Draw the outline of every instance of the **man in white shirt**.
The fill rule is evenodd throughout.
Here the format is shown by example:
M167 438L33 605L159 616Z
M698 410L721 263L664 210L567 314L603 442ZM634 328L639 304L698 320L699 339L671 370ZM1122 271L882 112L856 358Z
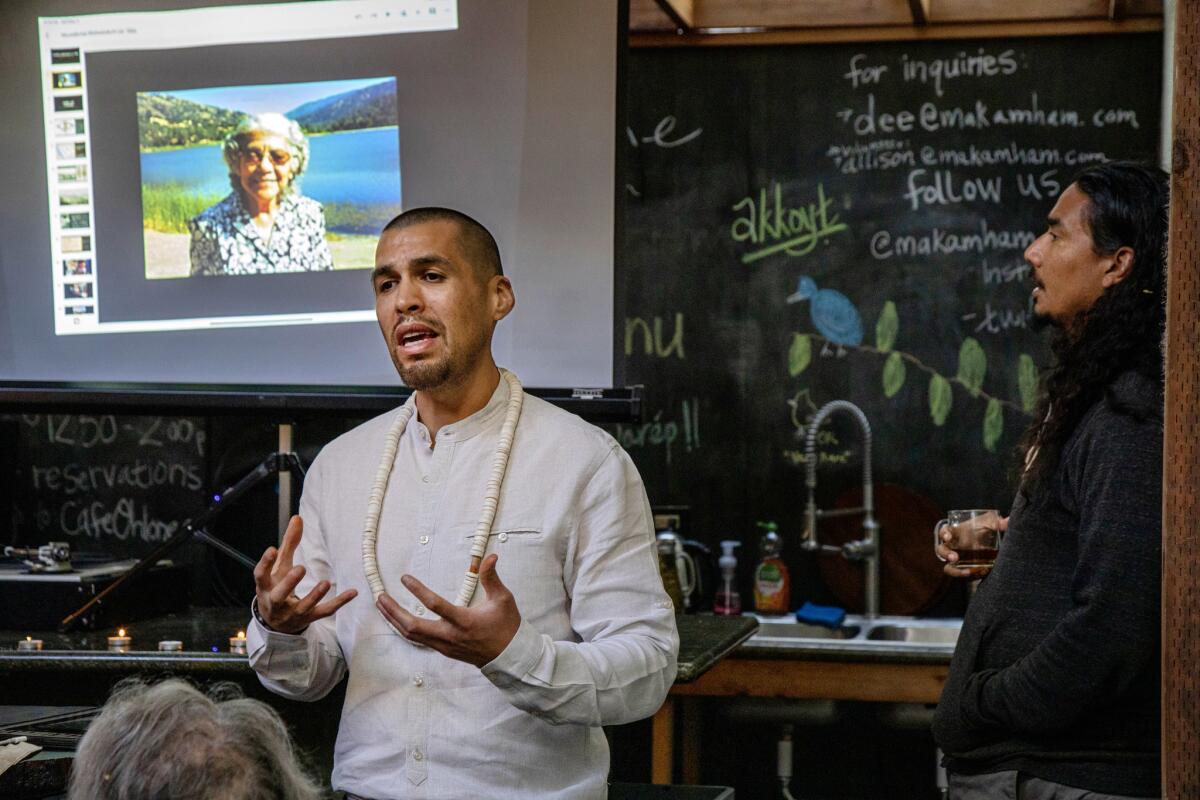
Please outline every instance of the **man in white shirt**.
M490 348L494 326L514 308L514 295L490 233L470 217L445 209L414 209L389 222L378 244L373 278L377 316L391 356L404 382L417 391L405 406L414 412L390 451L385 444L405 409L387 412L325 446L307 475L300 507L278 550L269 547L255 571L257 594L248 634L250 662L268 689L297 700L318 700L350 674L335 752L333 786L360 798L604 798L609 757L602 725L626 723L654 714L674 680L678 643L672 605L658 574L650 512L641 480L628 456L607 433L530 395L496 367ZM498 494L495 469L516 398L523 400ZM478 566L479 589L466 607L453 603L468 565ZM482 564L470 552L481 515L489 534ZM377 542L363 534L371 502L377 510ZM372 606L369 578L376 564L383 591ZM486 526L489 491L496 497L494 520Z

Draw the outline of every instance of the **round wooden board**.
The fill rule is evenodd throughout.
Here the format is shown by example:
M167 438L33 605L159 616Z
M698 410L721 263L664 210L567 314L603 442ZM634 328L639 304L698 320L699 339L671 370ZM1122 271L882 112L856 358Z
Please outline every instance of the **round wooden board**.
M933 606L949 588L952 580L942 572L942 565L933 553L933 528L942 516L940 508L930 499L899 485L879 484L874 487L875 516L880 525L882 548L881 571L881 613L896 615L916 615ZM834 554L820 554L819 571L827 587L847 611L861 614L864 610L864 567L862 562L852 562ZM863 536L861 514L818 520L818 538L823 544L840 545ZM861 487L838 495L832 507L843 508L860 506L862 501Z

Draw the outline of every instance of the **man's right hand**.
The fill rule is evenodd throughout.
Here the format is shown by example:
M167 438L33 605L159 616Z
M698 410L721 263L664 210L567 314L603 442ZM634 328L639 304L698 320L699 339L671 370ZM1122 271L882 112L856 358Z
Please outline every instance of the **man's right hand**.
M991 567L977 567L965 568L955 565L959 558L958 553L947 545L952 535L950 531L943 529L941 536L941 540L936 543L935 552L940 559L945 562L943 569L945 574L955 578L980 579L990 573ZM997 527L1002 533L1007 531L1009 518L1000 516Z
M332 586L328 580L320 580L305 597L299 598L294 590L306 572L305 567L299 565L293 566L293 556L302 536L303 523L301 516L292 516L279 549L269 546L254 569L257 609L262 622L275 631L288 634L299 634L313 622L332 615L357 595L357 591L353 589L346 590L330 601L320 602Z

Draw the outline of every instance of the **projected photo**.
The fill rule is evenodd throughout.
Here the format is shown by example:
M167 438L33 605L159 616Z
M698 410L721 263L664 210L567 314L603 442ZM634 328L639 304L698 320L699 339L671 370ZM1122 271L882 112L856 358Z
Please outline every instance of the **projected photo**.
M146 277L150 279L273 274L373 268L376 236L383 225L400 211L401 201L396 85L393 77L304 83L223 87L137 93Z

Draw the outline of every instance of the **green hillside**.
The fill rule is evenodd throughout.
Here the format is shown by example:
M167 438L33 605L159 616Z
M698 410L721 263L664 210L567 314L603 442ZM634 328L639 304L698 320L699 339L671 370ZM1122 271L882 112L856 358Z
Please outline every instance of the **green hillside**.
M241 112L197 103L168 95L148 93L138 93L139 144L142 150L192 146L218 142L247 115Z

